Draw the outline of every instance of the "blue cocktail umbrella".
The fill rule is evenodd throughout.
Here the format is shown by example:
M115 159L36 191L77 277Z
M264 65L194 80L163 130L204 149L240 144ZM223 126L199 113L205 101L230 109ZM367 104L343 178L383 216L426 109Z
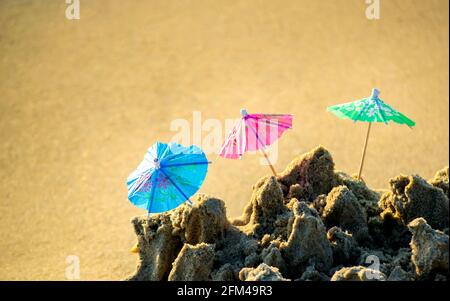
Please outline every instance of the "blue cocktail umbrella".
M209 162L201 149L193 145L188 148L176 143L172 143L166 144L158 142L149 148L144 158L135 171L130 174L127 179L128 193L128 198L135 206L145 209L150 213L158 213L168 211L177 207L186 201L190 202L189 198L198 191L206 176Z

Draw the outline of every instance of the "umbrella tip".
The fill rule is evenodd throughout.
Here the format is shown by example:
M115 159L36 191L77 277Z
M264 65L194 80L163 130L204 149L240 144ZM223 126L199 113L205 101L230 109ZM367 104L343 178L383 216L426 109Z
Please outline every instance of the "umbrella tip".
M160 167L160 162L156 157L154 160L154 165L155 169L159 169Z
M240 110L240 114L244 117L248 115L248 113L246 109L245 108L241 108Z
M380 90L376 88L373 88L372 91L371 98L376 99L377 99L380 92Z

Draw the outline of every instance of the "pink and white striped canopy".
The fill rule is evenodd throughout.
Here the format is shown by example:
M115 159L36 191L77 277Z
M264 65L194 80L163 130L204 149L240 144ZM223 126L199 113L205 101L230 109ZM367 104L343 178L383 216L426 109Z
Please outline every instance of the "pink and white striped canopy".
M292 128L293 115L287 114L248 114L246 110L242 108L241 113L242 117L236 124L224 142L220 151L219 155L225 158L234 159L241 158L246 151L256 151L274 143L286 130Z

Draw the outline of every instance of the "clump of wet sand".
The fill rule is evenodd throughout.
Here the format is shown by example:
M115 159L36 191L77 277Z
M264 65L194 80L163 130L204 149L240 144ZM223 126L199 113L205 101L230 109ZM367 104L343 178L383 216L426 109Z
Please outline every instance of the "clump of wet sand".
M390 180L390 191L380 192L372 189L355 177L335 170L331 154L321 146L294 159L278 177L263 177L254 185L252 196L241 217L231 221L227 219L225 203L219 199L205 195L199 195L193 206L183 205L173 211L152 216L140 216L132 219L138 242L139 263L135 272L126 279L130 280L196 280L253 281L257 280L336 281L371 281L448 280L449 275L448 236L449 218L448 167L438 171L433 179L427 181L417 175L400 175Z

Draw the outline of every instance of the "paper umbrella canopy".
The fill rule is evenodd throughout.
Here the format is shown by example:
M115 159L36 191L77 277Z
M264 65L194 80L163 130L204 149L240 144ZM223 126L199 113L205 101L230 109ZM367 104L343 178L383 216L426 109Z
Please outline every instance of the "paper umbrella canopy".
M145 209L150 213L158 213L168 211L177 207L186 201L190 202L189 198L198 191L206 176L209 162L202 150L195 146L185 147L176 143L172 143L166 144L157 142L147 150L143 160L136 169L127 177L128 194L128 198L135 206Z
M245 152L260 150L265 157L274 175L276 176L276 172L265 151L264 151L266 147L272 144L280 138L285 131L292 128L293 115L289 114L250 114L244 109L240 109L241 117L227 137L222 146L219 155L222 157L230 159L238 159L242 157Z
M367 131L361 160L358 175L358 179L361 178L365 157L372 122L382 122L387 124L391 121L400 124L405 124L410 127L414 126L416 123L384 102L379 97L379 89L374 88L370 97L365 98L351 102L328 107L327 110L333 113L340 118L353 120L354 122L361 121L368 123Z
M365 98L351 102L331 106L326 109L342 119L349 119L354 121L373 122L382 122L387 124L390 121L400 124L405 124L411 127L416 123L384 102L379 97L379 89L373 89L370 97Z
M241 117L225 140L219 153L220 156L230 159L237 159L242 157L245 152L250 151L254 151L263 149L275 142L287 129L291 129L293 116L289 114L249 114L245 109L241 109Z

